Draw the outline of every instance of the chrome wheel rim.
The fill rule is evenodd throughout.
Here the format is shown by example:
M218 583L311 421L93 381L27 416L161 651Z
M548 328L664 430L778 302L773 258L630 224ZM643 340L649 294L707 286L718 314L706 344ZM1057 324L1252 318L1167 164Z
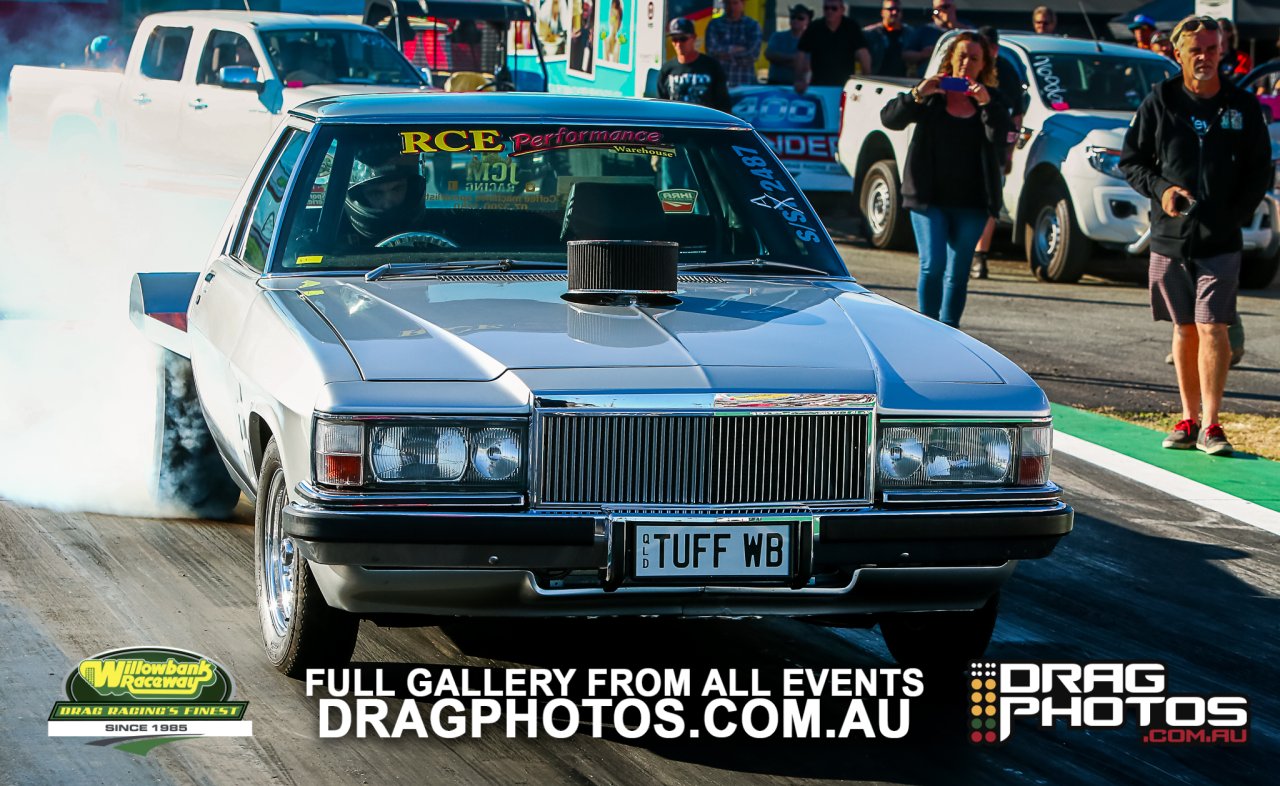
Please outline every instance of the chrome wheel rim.
M1056 211L1053 207L1045 207L1041 211L1036 223L1034 239L1034 245L1039 259L1046 264L1056 256L1061 245L1062 233L1062 227Z
M263 530L262 559L263 590L267 616L277 637L287 633L293 610L296 568L296 555L293 540L283 534L283 511L288 502L283 471L277 471L272 479L268 493L267 508Z
M881 178L877 178L872 182L864 208L864 211L873 233L878 235L883 233L888 225L890 208L890 191L888 183Z

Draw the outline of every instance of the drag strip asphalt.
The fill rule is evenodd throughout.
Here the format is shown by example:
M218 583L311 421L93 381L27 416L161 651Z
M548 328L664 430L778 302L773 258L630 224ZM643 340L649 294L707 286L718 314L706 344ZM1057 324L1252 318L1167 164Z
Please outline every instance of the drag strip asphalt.
M0 502L0 674L1 784L146 783L655 783L727 784L847 781L922 783L1264 783L1280 753L1277 605L1280 565L1275 536L1070 458L1058 458L1054 474L1077 511L1076 528L1047 560L1022 563L1003 596L1001 617L988 655L995 660L1154 660L1167 664L1172 692L1243 694L1251 699L1250 743L1237 749L1142 745L1133 727L1090 731L1020 725L1002 748L984 748L968 743L961 678L931 676L904 741L664 740L577 735L566 740L512 738L492 729L479 739L317 739L317 699L305 697L302 685L277 674L262 655L253 593L251 515L242 502L237 522L170 521L27 509ZM643 620L471 621L421 628L380 628L364 622L355 660L370 664L573 667L880 667L892 665L875 631L830 629L790 620ZM248 701L255 737L190 740L159 746L144 759L72 738L48 738L45 720L77 660L108 648L155 643L189 649L219 660L236 679L238 698Z

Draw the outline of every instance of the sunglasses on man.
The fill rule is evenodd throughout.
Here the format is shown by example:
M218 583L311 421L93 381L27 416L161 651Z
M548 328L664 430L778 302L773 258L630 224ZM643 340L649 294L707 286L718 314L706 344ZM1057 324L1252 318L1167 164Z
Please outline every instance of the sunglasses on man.
M954 8L954 4L948 3L935 7L932 11L932 16L941 16L943 12L948 11Z
M1176 43L1184 34L1193 34L1203 29L1212 32L1219 31L1220 27L1216 19L1205 16L1198 16L1189 18L1179 23L1172 33L1172 40Z
M669 40L673 43L681 43L687 41L692 37L688 36L684 36L669 36Z

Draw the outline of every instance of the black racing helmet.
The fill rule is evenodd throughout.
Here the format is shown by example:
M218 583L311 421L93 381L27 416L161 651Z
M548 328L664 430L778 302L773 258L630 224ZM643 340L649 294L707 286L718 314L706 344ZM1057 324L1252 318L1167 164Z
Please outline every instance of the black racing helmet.
M345 201L349 219L354 229L363 236L377 240L413 228L414 220L423 213L426 183L419 170L418 154L403 154L397 145L376 145L367 148L356 154ZM406 193L403 202L389 206L375 206L369 201L368 192L375 186L400 181L406 181Z

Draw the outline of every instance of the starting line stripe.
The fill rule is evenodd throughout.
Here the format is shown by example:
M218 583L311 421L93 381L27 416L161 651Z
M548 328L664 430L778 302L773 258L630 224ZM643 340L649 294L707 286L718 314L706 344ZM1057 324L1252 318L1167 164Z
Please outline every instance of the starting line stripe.
M1053 450L1075 457L1163 492L1175 497L1225 515L1273 534L1280 535L1280 513L1169 471L1055 429Z

